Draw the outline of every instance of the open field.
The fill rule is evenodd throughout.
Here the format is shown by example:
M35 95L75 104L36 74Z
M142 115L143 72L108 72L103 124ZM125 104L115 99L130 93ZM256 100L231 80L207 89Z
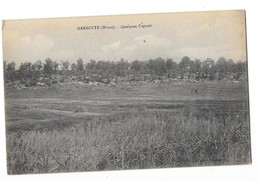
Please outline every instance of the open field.
M248 106L248 91L244 82L235 83L229 82L217 82L213 81L205 82L172 81L174 82L146 84L139 83L110 85L90 85L77 82L53 85L49 87L33 87L21 89L17 89L11 85L5 87L8 173L15 174L61 172L128 169L194 166L224 165L235 164L251 164L250 128Z

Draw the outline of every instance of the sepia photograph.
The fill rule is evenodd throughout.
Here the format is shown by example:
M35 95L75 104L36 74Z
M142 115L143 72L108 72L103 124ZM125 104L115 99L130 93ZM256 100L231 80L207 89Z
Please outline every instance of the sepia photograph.
M218 11L163 13L125 15L30 19L6 20L2 22L3 59L7 173L11 175L53 173L145 169L241 165L252 164L251 151L248 77L246 21L245 10Z

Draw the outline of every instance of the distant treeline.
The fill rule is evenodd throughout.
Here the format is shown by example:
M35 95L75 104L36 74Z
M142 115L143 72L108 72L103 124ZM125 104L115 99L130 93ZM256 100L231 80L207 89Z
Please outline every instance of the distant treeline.
M68 61L55 61L50 58L47 58L43 61L39 60L34 63L26 62L21 63L17 68L15 62L4 61L4 71L5 81L11 81L20 80L25 78L36 79L43 76L49 77L55 74L65 75L63 76L72 75L86 75L86 76L95 74L104 77L113 77L118 76L123 77L131 75L135 76L139 76L143 74L147 74L159 76L164 76L168 78L188 79L192 78L197 80L204 79L213 80L217 79L220 80L231 76L232 75L235 80L245 76L247 69L247 62L235 62L231 59L226 59L222 56L216 61L210 58L202 61L198 59L192 60L187 56L185 56L178 62L171 59L164 59L160 57L143 61L137 60L130 62L122 58L120 61L108 61L91 59L86 64L80 57L76 62L72 63Z

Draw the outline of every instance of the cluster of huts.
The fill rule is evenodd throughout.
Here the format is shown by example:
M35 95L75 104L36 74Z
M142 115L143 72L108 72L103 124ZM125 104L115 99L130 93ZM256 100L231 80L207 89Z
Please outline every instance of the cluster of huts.
M15 84L19 88L36 86L47 87L56 84L76 82L81 83L93 85L97 85L106 84L110 85L123 84L129 84L138 82L143 83L156 83L163 82L178 81L187 80L200 81L208 79L209 81L213 79L209 77L203 79L203 75L193 74L184 74L181 78L180 76L176 77L166 76L160 76L156 75L148 74L135 75L131 74L124 76L103 76L96 74L91 74L87 75L83 74L75 75L68 75L66 76L58 74L55 74L50 76L45 76L43 75L33 79L31 78L24 78L18 81L15 81L11 84ZM238 78L238 75L234 73L229 73L225 78L218 76L214 79L218 81L222 80L237 81L242 81L246 80L246 74L240 75Z

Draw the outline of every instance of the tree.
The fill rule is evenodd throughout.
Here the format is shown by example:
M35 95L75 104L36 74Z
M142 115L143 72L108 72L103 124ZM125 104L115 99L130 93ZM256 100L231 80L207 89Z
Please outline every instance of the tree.
M184 56L179 64L180 68L183 69L189 69L190 67L190 61L191 61L189 57L188 56Z
M194 63L196 72L200 72L201 66L201 60L197 59L196 58Z
M23 64L22 62L19 68L19 71L21 78L26 77L31 77L31 75L32 63L30 62L24 62Z
M243 62L239 61L236 65L236 69L238 73L242 74L246 72L246 68L247 68L246 62Z
M192 61L190 65L190 71L193 73L200 73L201 69L201 61L199 59L195 59L195 61Z
M232 73L232 72L235 73L236 71L236 66L233 60L232 59L228 59L227 64L227 72Z
M141 62L138 60L136 60L132 62L131 65L131 69L133 70L140 71L141 69Z
M44 69L44 73L48 75L51 75L53 73L54 67L54 61L53 63L52 59L48 58L46 59L45 60Z
M78 71L83 71L84 69L83 61L80 57L77 61L76 67Z
M76 65L77 64L73 63L71 65L71 70L74 71L76 70Z
M166 73L167 72L167 68L165 60L160 57L156 58L154 61L154 59L150 59L147 64L148 68L152 70L154 72L159 75L162 75Z
M86 68L92 70L94 70L96 67L97 62L93 59L92 58L88 64L87 64Z
M15 62L11 61L13 62L7 63L5 60L4 63L4 71L5 81L12 81L16 80L16 66Z
M126 72L123 70L127 70L129 66L129 64L126 60L125 61L122 57L119 62L116 63L117 70L116 74L117 72L117 75L121 76Z
M208 58L202 62L201 72L202 72L204 78L206 78L214 76L214 71L211 70L213 70L212 67L215 64L213 59L209 58Z
M227 62L225 58L224 57L220 57L217 62L216 65L217 72L222 76L226 76L228 70L227 67Z
M178 67L176 62L169 58L166 60L166 65L167 69L168 77L176 77L177 75Z
M179 65L181 77L183 78L185 73L187 73L190 69L190 63L191 61L189 57L188 56L184 56L180 62Z
M214 64L210 67L209 72L209 76L210 80L216 79L217 77L217 69L215 64Z
M97 61L96 65L96 69L99 70L103 70L105 68L104 63L105 65L105 61L101 60L100 60L98 61Z
M69 67L70 64L68 60L64 61L61 61L62 69L64 71L68 71Z
M173 60L168 58L166 61L166 66L168 70L172 70L174 65L174 64Z
M15 62L11 61L13 62L7 63L6 67L6 71L15 71L16 67L15 69L16 65Z
M54 60L53 65L54 72L57 72L59 64L56 60L55 62Z
M36 70L40 71L41 69L42 71L43 66L43 62L42 64L41 60L36 61L34 64L33 64Z

